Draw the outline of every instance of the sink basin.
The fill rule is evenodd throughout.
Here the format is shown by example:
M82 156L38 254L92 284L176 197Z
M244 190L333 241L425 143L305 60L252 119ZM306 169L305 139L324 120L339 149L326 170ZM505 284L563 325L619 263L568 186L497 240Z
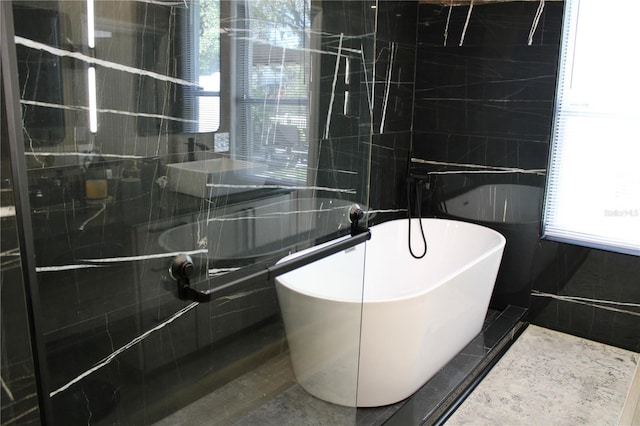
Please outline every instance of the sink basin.
M227 158L219 158L206 160L167 164L168 188L177 192L203 198L216 197L255 189L255 185L263 185L266 178L258 176L266 171L267 166L262 164Z

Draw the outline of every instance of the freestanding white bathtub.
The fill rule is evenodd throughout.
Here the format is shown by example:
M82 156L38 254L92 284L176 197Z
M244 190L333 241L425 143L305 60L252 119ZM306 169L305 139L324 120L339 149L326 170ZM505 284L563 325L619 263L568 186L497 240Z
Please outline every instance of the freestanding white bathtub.
M506 237L507 241L503 255L503 264L498 273L491 300L490 306L501 309L509 304L525 306L530 296L532 282L542 275L552 262L558 257L557 245L540 243L540 214L544 192L542 186L507 184L487 184L470 188L465 192L438 202L438 216L456 220L467 220L496 230ZM574 257L568 249L567 254L570 258Z
M466 222L438 219L422 219L428 245L428 254L420 261L410 257L407 246L408 219L387 222L371 228L372 239L368 242L305 266L275 279L294 371L298 382L303 388L316 397L339 405L368 407L392 404L408 397L416 391L479 333L485 317L505 243L504 237L494 230ZM412 219L412 240L414 252L421 253L418 219ZM317 247L285 257L283 262Z

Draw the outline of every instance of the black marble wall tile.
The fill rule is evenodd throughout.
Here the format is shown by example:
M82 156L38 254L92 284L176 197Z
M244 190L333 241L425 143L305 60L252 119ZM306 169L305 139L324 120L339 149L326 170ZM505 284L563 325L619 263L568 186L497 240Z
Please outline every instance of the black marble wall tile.
M414 157L445 163L453 163L448 165L430 166L432 170L444 170L455 168L453 164L485 165L508 168L520 168L529 170L540 169L546 169L549 145L544 142L533 142L519 139L505 138L497 136L480 136L460 134L449 134L445 132L438 132L416 131L414 135L414 141L412 153Z
M477 136L492 136L506 138L519 137L523 139L532 139L536 142L549 136L548 122L552 119L552 110L548 103L539 104L527 101L515 101L505 102L497 100L436 100L427 104L420 102L416 104L416 112L422 119L420 125L421 129L431 129L442 132L461 133Z
M415 1L382 0L377 2L377 25L376 40L379 42L391 42L413 46L416 42L416 38L417 11L418 6Z
M334 52L340 52L340 58L336 55L320 55L320 88L318 98L318 126L317 130L320 139L335 138L354 135L368 135L370 131L371 117L371 110L369 99L373 84L372 63L373 44L368 36L362 39L350 35L341 39L334 34L330 34L323 37L322 46L323 51ZM331 2L330 6L337 6L339 2Z
M411 140L411 132L387 133L374 135L372 140L371 155L370 207L375 210L382 209L401 210L401 213L395 212L392 216L407 215L403 210L407 208L406 183L407 166ZM379 223L390 216L380 215L371 219L373 223Z
M528 45L528 39L539 4L535 2L509 2L509 5L499 4L474 5L469 16L469 6L457 6L421 5L418 40L421 46L446 46L450 47L459 46L462 38L463 46L477 46L486 47L492 45ZM553 46L559 45L561 26L563 3L549 2L544 5L543 12L534 35L532 44L538 45L545 44ZM467 28L463 38L465 23Z
M209 304L196 305L176 298L176 282L168 275L168 264L175 253L205 247L225 247L247 238L226 231L236 222L255 224L252 209L285 199L294 210L310 192L326 198L344 198L365 204L368 196L375 53L375 1L293 2L307 7L296 21L301 49L291 49L285 91L273 94L271 83L259 82L247 91L250 102L224 98L231 88L246 88L254 75L280 70L281 62L257 55L230 71L238 58L232 55L232 44L246 54L243 11L249 3L221 1L221 53L221 110L235 102L236 122L256 124L246 132L256 142L251 145L239 135L224 154L210 152L212 134L191 134L183 121L194 117L186 108L184 95L193 89L187 63L193 54L184 43L191 35L188 20L195 5L188 2L96 2L95 25L99 29L94 48L86 40L86 2L31 2L20 22L47 11L58 17L52 28L35 28L36 35L19 45L40 65L58 58L64 92L55 98L41 97L21 99L25 104L48 102L47 109L63 114L65 122L56 126L64 140L25 144L38 281L41 291L46 359L51 375L52 402L58 424L85 424L89 421L119 424L150 424L286 349L274 282L240 288ZM305 143L300 162L280 167L263 188L237 179L251 190L209 198L188 195L170 188L169 164L227 157L264 163L261 172L275 169L268 159L265 134L274 122L295 128ZM195 271L190 281L197 289L214 288L266 266L244 251L230 260L194 253ZM289 223L274 223L272 216L254 227L258 240L268 231L276 235L268 248L269 263L287 254ZM94 59L101 61L96 71L98 129L95 134L88 132L87 73ZM269 8L294 4L290 2L261 2L273 24L253 29L263 38L282 28L282 15ZM107 185L107 196L88 200L86 182L97 176ZM191 224L186 241L160 242L162 233ZM46 77L33 66L26 78L40 84L33 93L47 92ZM413 74L397 69L392 73L409 83L401 96L413 96ZM53 45L70 53L61 58L35 42ZM199 232L212 227L209 219L221 219L214 235ZM37 35L55 34L61 42L50 42ZM403 103L404 119L411 118L410 102ZM285 52L273 38L269 51ZM242 124L220 123L241 133ZM316 236L310 237L295 248L316 243ZM291 74L310 72L294 82ZM219 218L239 211L238 218ZM301 235L313 234L301 224ZM399 96L392 92L396 111ZM230 115L221 111L221 122ZM294 85L300 96L291 95ZM305 206L302 213L313 216Z
M518 154L526 141L548 143L552 118L559 42L548 37L529 46L527 40L533 17L537 8L536 4L522 2L497 5L483 5L474 7L469 18L463 46L439 42L446 28L450 38L459 33L467 20L468 7L445 7L424 5L420 7L419 44L416 74L415 131L431 133L429 143L434 139L454 144L454 137L470 145L459 148L449 147L450 162L473 162L473 155L478 159L478 152L496 152L496 159L486 156L480 164L507 167L521 167L520 163L535 163L535 168L546 168L546 155L536 156L536 160L528 161ZM541 28L556 28L552 24L560 25L562 9L556 4L544 9ZM422 147L418 136L414 145L415 156L420 158ZM504 151L500 148L501 143L513 144ZM477 149L486 142L488 149ZM461 150L470 152L456 154Z
M469 6L452 7L420 5L416 83L415 128L411 156L428 162L414 165L431 172L458 172L453 175L433 175L434 201L426 204L431 214L448 216L439 203L444 199L476 190L486 185L511 185L513 198L506 200L512 204L522 197L542 193L549 152L557 66L564 4L560 2L546 3L530 45L528 39L539 2L508 2L499 4L474 6L469 16ZM636 351L640 347L637 286L630 284L638 273L639 259L634 257L541 240L542 205L536 204L533 211L525 212L529 223L499 223L474 220L502 232L508 239L492 302L497 307L512 304L530 306L531 320L537 324ZM488 168L520 169L509 173L492 173ZM459 47L465 25L464 42Z
M556 57L559 46L495 45L488 46L438 47L420 46L420 59L417 64L416 92L421 98L434 99L492 99L506 101L516 100L541 101L549 102L553 100L555 81Z
M532 321L539 325L635 351L640 351L640 321L638 317L640 313L640 292L637 283L640 272L640 260L634 256L577 247L566 244L557 244L559 248L555 267L560 272L534 282L531 305ZM581 255L578 262L570 262L577 257L566 254L571 251L580 251Z
M345 192L337 194L337 198L347 199L362 204L366 203L369 190L368 184L370 141L372 111L370 98L373 90L373 73L375 36L375 11L368 2L333 1L323 4L323 22L322 51L340 52L341 57L330 55L321 55L320 62L321 72L319 106L318 129L316 177L318 186L351 190L351 193Z
M373 134L389 132L407 131L412 129L414 102L415 47L391 42L387 42L378 40L376 44L377 52L374 97Z
M418 4L412 1L392 1L386 0L378 2L376 43L375 82L373 102L373 136L371 144L371 177L369 190L370 206L376 210L391 210L372 219L373 224L389 218L406 215L406 176L412 136L415 87L415 71Z
M331 34L335 37L340 34L362 37L366 35L372 36L375 32L375 22L376 10L372 6L375 2L363 1L338 0L322 4L323 22L323 30Z
M376 41L375 83L373 133L406 131L412 128L414 97L417 15L418 6L415 2L407 1L379 1L378 5Z
M148 156L140 161L140 187L127 197L120 186L125 160L113 160L116 186L108 189L117 202L88 203L84 196L84 177L77 158L29 156L28 160L38 267L73 266L77 269L38 272L47 323L45 333L53 390L73 380L78 380L52 397L61 423L72 424L102 417L119 424L150 424L283 349L283 331L272 286L239 290L222 303L196 309L174 297L175 282L167 276L167 259L145 259L86 269L84 260L162 253L157 240L165 225L173 228L210 211L207 202L176 197L157 182L166 172L157 155L165 155L171 140L156 124L159 119L107 114L101 114L101 125L113 130L97 134L106 154ZM532 170L546 167L563 4L547 3L530 47L527 40L538 3L518 2L473 7L462 47L458 46L468 15L468 8L420 5L414 1L377 1L377 11L369 1L322 1L322 50L335 53L342 35L345 56L351 55L350 83L345 83L346 60L338 60L338 77L334 86L335 54L321 55L317 129L317 164L309 165L317 174L317 186L354 190L334 197L369 203L372 210L388 210L372 219L375 223L406 212L406 173L410 156L448 164L427 166L431 172L475 170L475 165L524 169L528 173L435 175L428 214L438 214L438 196L451 196L489 184L504 183L524 187L543 188L543 177ZM496 304L531 305L535 320L544 325L638 350L637 318L623 302L639 303L630 282L637 273L637 259L618 255L585 257L585 251L539 240L539 212L531 224L503 227L515 249L506 259L504 269L524 276L516 286L507 277ZM144 78L111 70L101 73L100 86L104 86L100 107L118 108L121 93L137 93ZM171 15L164 5L136 4L149 21L143 32L164 36ZM62 64L77 88L71 105L85 105L84 63L64 60ZM68 138L86 126L86 111L65 111ZM157 45L147 51L152 70L165 70L163 52ZM158 112L156 103L147 111L135 96L127 101L127 111ZM61 2L70 17L82 12L83 2ZM135 52L122 58L124 65L147 67ZM102 54L113 55L120 51L104 38ZM167 92L158 85L144 92L163 99ZM556 297L568 294L598 300L585 306L581 300ZM23 339L19 348L10 354L28 359ZM3 318L3 338L25 338L23 333L6 332ZM106 364L82 379L81 375L103 360ZM346 90L356 102L345 112ZM199 270L196 282L206 282L208 271ZM327 108L333 102L330 126L326 126ZM82 139L67 144L75 154ZM616 300L616 312L601 300ZM21 298L6 298L3 284L3 316L6 302ZM140 341L141 333L161 327ZM6 379L5 356L4 345L2 377ZM200 386L203 372L208 374L205 386ZM581 275L582 268L597 284ZM133 34L133 44L143 42ZM125 35L122 44L131 44Z
M453 48L421 48L416 70L416 114L422 118L416 121L416 130L422 130L477 134L537 140L549 140L549 123L552 117L557 63L558 46L528 46L522 44L518 46L489 46Z
M491 227L506 235L508 241L491 305L498 308L511 304L527 307L532 280L535 275L532 270L541 250L538 246L541 197L551 132L559 41L553 34L559 35L563 7L556 4L545 8L530 46L528 38L539 3L510 2L497 4L451 7L424 5L420 7L416 69L416 93L412 157L427 161L413 165L432 174L432 194L426 209L433 215L457 216L443 207L448 199L460 195L484 190L489 185L500 185L507 198L482 201L485 205L476 206L477 217L457 217ZM507 205L514 217L528 217L526 223L500 223L489 221L481 215L481 211L500 209L506 213ZM519 199L534 195L530 207L525 207ZM527 214L518 210L523 208L536 209ZM442 172L458 173L453 175L437 175Z
M317 175L319 186L334 188L339 188L352 191L351 193L345 192L336 196L342 198L361 203L365 202L368 191L367 178L369 168L368 161L370 146L370 140L368 136L355 137L336 137L320 141L319 148L319 164Z

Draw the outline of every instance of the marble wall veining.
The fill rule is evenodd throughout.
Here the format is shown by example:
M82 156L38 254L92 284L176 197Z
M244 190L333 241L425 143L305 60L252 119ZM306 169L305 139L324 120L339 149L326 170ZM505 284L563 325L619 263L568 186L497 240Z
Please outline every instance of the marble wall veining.
M32 355L27 300L22 273L22 261L21 257L14 198L14 190L11 177L11 166L9 160L8 144L2 143L0 147L0 314L1 329L0 334L1 345L0 352L0 395L1 407L0 416L3 424L37 424L40 419L40 413L33 356ZM2 109L0 131L3 142L8 136L4 97L0 101Z
M533 265L535 261L553 256L549 249L539 243L539 222L553 112L554 92L562 15L562 3L545 3L540 15L538 2L510 2L506 3L459 6L420 5L413 141L411 153L412 167L430 174L431 197L425 203L428 214L478 222L499 229L507 238L507 245L492 300L492 307L501 308L509 304L528 307L532 276L541 273Z
M530 308L529 320L540 325L635 351L640 350L640 297L636 278L640 272L640 261L637 257L589 249L540 239L543 191L552 129L555 87L564 2L501 2L500 3L456 6L425 4L420 5L417 46L414 128L411 156L415 167L431 173L432 198L424 200L430 214L474 221L495 228L507 236L507 246L492 301L495 307L513 304ZM471 207L456 211L456 201L471 203Z
M533 284L531 303L532 322L538 325L634 351L640 353L640 290L638 286L638 277L640 273L640 259L634 256L598 250L588 250L584 259L573 275L564 275L565 261L561 245L555 265L557 273L547 275L546 279L537 279Z
M320 113L318 117L320 133L318 169L317 178L319 186L335 187L338 182L349 187L357 188L357 194L368 192L368 159L369 155L372 111L370 101L373 91L373 61L370 55L373 51L375 40L375 10L366 2L340 2L329 3L324 7L322 19L328 35L322 37L322 50L341 50L346 52L344 60L336 61L335 57L325 55L321 58L322 76L320 83L319 111L328 111L328 114ZM349 200L362 202L366 200L347 196Z
M226 290L207 305L177 299L176 284L168 274L168 263L178 252L192 255L196 268L190 282L199 289L213 289L261 269L290 252L348 233L347 208L350 203L368 204L370 146L374 85L384 92L388 81L374 81L376 11L367 1L220 1L213 33L219 34L220 64L220 95L191 73L194 11L219 2L168 2L122 1L58 2L13 1L16 26L15 41L24 115L23 137L30 205L16 207L29 210L34 237L35 268L42 309L38 312L49 380L40 391L49 395L54 410L46 414L53 424L146 424L156 421L285 350L284 333L273 282L250 283ZM189 98L203 90L221 98L220 127L217 132L197 133ZM89 73L95 68L97 128L92 131ZM204 179L197 171L214 163L248 168L230 173L208 170ZM202 23L200 36L206 33L214 19ZM95 29L93 46L88 31L92 21Z
M373 222L380 222L393 217L405 217L407 209L407 197L406 176L412 137L415 81L415 69L418 4L413 1L379 1L376 40L376 56L374 110L372 133L371 158L370 201L372 208L386 211L373 219Z

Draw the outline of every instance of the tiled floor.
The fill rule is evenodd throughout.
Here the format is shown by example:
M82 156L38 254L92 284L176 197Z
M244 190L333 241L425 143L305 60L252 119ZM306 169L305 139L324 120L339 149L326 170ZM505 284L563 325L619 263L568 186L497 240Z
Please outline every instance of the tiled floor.
M529 326L490 372L446 423L447 426L464 425L599 425L618 425L639 359L639 354L535 326Z
M321 425L356 425L360 426L397 425L417 425L439 416L444 409L443 404L457 396L457 389L477 373L483 363L496 354L501 346L514 338L512 331L525 312L522 308L509 307L503 311L489 310L482 332L468 346L416 393L406 400L389 406L363 409L348 408L328 403L311 396L296 383L288 352L284 352L257 368L218 389L192 404L157 423L155 426L198 425L294 425L298 426Z
M528 327L478 386L446 422L446 426L475 425L618 425L621 418L629 390L640 359L639 354L535 326ZM514 338L513 327L523 313L510 308L505 311L489 313L484 330L477 338L411 398L391 406L358 410L330 404L312 397L296 384L288 353L282 353L258 368L231 382L193 404L159 422L156 426L173 425L308 425L411 426L438 422L447 405L457 398L466 384L471 381L493 353ZM634 417L637 395L627 402L628 419L620 425L636 425L639 419ZM636 392L640 396L640 372L637 379Z

